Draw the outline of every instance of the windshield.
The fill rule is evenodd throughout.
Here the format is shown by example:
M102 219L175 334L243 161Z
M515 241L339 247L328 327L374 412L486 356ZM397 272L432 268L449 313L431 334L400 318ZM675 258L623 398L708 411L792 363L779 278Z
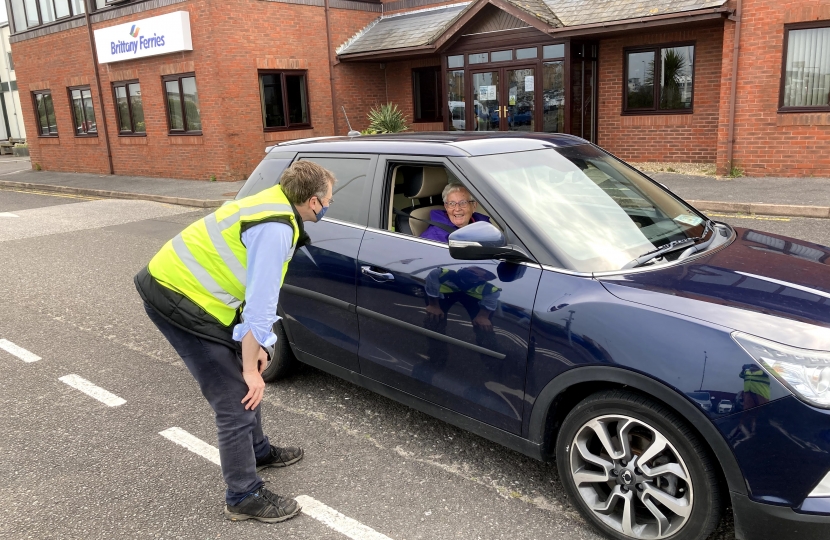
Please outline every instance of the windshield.
M703 236L706 221L695 210L679 201L657 185L598 148L587 145L507 154L473 157L471 162L480 174L493 180L493 184L505 202L526 219L547 240L558 257L576 271L591 272L619 270L636 258L670 243Z

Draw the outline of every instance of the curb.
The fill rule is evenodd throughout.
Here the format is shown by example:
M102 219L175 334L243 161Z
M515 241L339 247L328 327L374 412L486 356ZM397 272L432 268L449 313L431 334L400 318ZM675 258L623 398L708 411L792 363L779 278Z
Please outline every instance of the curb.
M688 200L689 204L702 211L739 213L757 215L817 218L830 219L830 206L785 205L758 203L738 203L732 202L710 201Z
M226 200L209 200L136 193L73 187L10 181L0 181L0 187L15 188L23 190L38 190L115 199L140 200L200 208L213 208L220 207Z

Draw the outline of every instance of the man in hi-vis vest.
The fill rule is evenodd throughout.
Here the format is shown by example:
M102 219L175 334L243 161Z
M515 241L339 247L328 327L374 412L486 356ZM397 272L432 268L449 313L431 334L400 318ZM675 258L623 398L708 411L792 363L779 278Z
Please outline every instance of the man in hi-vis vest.
M273 493L265 488L256 470L266 467L285 467L303 459L303 449L295 447L278 448L270 444L262 429L260 405L266 387L261 375L269 360L264 348L277 342L272 328L277 319L278 296L290 261L296 249L308 241L303 226L304 221L318 222L332 202L332 190L335 180L331 172L312 162L302 161L289 166L282 175L279 184L252 196L226 204L210 215L189 226L164 246L135 278L135 283L150 318L179 354L215 413L222 472L227 485L225 515L230 520L254 519L269 523L283 521L298 514L301 508L296 501Z

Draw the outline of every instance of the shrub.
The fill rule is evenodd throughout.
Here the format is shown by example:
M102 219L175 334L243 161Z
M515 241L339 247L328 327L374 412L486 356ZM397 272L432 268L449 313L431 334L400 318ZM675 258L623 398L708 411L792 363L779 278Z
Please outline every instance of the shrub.
M396 133L408 130L407 119L405 115L400 110L396 104L388 103L374 107L369 113L368 116L370 123L367 131L372 131L375 133Z

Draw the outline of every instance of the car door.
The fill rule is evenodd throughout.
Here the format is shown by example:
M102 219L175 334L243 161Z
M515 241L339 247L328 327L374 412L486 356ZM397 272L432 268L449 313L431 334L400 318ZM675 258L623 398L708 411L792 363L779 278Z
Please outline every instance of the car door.
M505 263L497 260L463 261L452 259L447 244L390 231L390 206L394 191L392 174L399 166L416 167L424 165L444 167L451 181L463 181L477 200L484 202L453 166L446 160L380 156L368 228L361 243L358 265L357 307L360 330L360 368L363 375L419 398L513 433L520 433L524 398L525 375L532 308L541 273L538 265ZM515 241L511 232L499 223L508 236ZM488 204L492 219L498 220ZM432 302L431 314L426 308Z
M324 219L317 223L305 222L305 229L312 242L297 250L290 265L280 297L280 307L284 317L289 337L301 354L311 355L354 371L359 371L358 352L358 322L354 307L356 300L356 283L358 250L366 228L369 208L369 201L377 158L372 155L319 154L300 153L296 159L312 161L330 170L337 180L333 193L333 201Z

